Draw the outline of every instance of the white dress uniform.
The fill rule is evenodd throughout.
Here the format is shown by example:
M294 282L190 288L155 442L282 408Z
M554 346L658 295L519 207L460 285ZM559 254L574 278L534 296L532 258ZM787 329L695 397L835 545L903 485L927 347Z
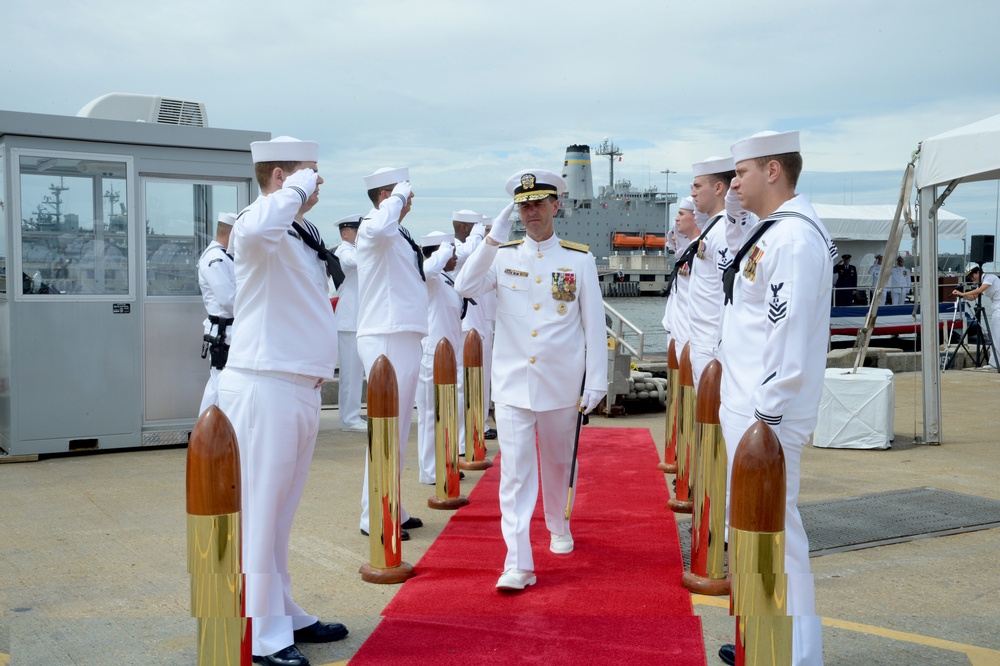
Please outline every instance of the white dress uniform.
M538 456L541 460L541 477L546 526L555 535L569 535L569 522L564 517L580 391L586 369L586 389L603 392L608 388L604 311L594 257L582 246L552 237L538 243L529 238L499 247L481 243L456 279L456 290L465 297L476 298L492 290L498 296L492 389L501 455L500 503L502 515L502 532L508 549L504 569L534 570L528 526L538 497Z
M225 248L218 241L213 240L200 257L198 264L198 279L204 304L208 315L219 318L232 319L236 288L233 258L228 255ZM218 380L221 370L211 366L209 379L206 384L199 410L199 414L203 413L208 407L218 403ZM218 325L205 318L204 323L204 334L214 336L218 335ZM231 331L226 331L226 343L231 340Z
M989 322L990 328L990 332L993 342L988 365L992 368L998 368L996 354L998 349L1000 349L1000 279L995 275L983 273L981 284L988 285L982 294L991 301L991 312Z
M428 332L428 302L427 289L417 266L423 260L402 235L398 219L404 204L398 196L391 196L369 212L362 222L356 237L360 304L357 339L358 347L367 377L379 355L385 355L392 364L396 376L399 400L399 459L401 470L404 462L414 406L422 352L421 342ZM369 532L367 454L361 501L360 529ZM406 522L410 516L400 503L400 522Z
M480 337L482 345L484 416L489 414L491 399L491 378L494 322L496 318L496 295L491 292L475 298L476 304L469 304L461 324L463 336L469 331L475 329ZM484 225L477 224L466 241L457 246L456 254L457 260L455 273L460 272L467 259L484 240ZM459 452L465 453L464 439Z
M361 415L362 391L364 379L364 368L358 351L357 338L359 299L358 274L356 248L353 243L341 242L336 249L335 255L339 260L345 277L337 292L338 296L337 309L339 365L338 407L341 429L350 429L365 425Z
M809 545L798 510L799 470L802 449L816 424L825 368L829 329L832 267L837 251L812 207L803 196L796 196L777 209L769 219L780 220L766 231L742 259L733 289L733 302L725 311L720 356L723 367L720 416L731 470L738 443L750 425L760 418L774 430L783 447L786 469L785 570L788 575L788 613L793 616L793 656L795 664L822 664L821 619L815 615L814 586L809 564Z
M723 301L723 272L734 261L726 242L724 214L720 213L709 220L710 227L700 242L692 263L689 279L689 309L688 313L691 361L695 388L699 386L703 369L716 357L720 338Z
M463 370L461 316L463 300L454 289L454 279L443 270L451 255L434 253L424 263L429 305L428 314L428 335L423 339L422 346L423 350L417 392L419 483L434 484L436 479L435 386L433 376L434 357L437 346L442 338L447 338L455 351L457 375L456 380L458 427L457 434L459 443L464 442L464 393L460 392Z
M681 349L677 344L677 331L679 324L675 322L677 315L677 301L674 297L677 286L671 287L671 293L667 300L662 321L662 325L667 334L668 348L670 341L675 341L675 350L679 360ZM675 257L680 257L690 244L690 240L682 233L672 228L668 234L666 244L668 248L674 252Z
M253 618L253 654L267 656L294 643L293 631L315 624L317 617L307 615L292 599L287 559L291 525L305 485L319 427L322 380L333 378L337 349L329 342L337 336L336 319L329 302L326 264L291 230L291 223L305 200L295 188L286 188L259 198L240 214L232 233L236 278L235 319L229 361L219 381L219 406L232 422L238 439L242 479L243 570L246 574L246 614Z
M891 292L892 301L892 305L901 305L905 304L905 298L906 294L911 287L910 272L906 267L897 265L892 268L890 274L887 286L887 290Z
M878 282L882 268L882 264L878 263L877 260L869 269L869 273L871 277L871 293L874 295ZM879 305L885 305L887 300L888 288L883 290Z

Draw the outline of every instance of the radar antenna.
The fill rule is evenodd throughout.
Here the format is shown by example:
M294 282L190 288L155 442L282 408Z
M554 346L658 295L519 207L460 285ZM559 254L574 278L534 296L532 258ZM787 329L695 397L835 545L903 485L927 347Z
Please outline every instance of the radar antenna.
M621 157L623 154L615 144L606 137L603 142L595 151L595 155L609 156L609 192L614 192L614 165L616 157Z

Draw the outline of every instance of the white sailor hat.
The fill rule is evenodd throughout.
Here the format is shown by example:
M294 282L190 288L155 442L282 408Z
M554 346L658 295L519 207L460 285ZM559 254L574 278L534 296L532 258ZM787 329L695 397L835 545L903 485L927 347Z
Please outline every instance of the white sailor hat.
M481 215L470 210L462 210L453 212L452 220L455 222L468 223L475 224L481 222L482 218Z
M694 211L696 210L695 203L693 198L689 196L682 198L677 207L681 210L687 210Z
M485 226L491 226L493 219L491 216L487 215L482 215L481 218L481 223Z
M735 170L735 163L732 157L725 157L713 156L692 165L694 177L707 175L722 174Z
M236 216L231 213L220 212L218 215L217 222L219 224L230 226L230 227L234 225L236 220Z
M350 228L358 228L364 216L361 214L353 214L355 215L350 215L338 220L337 224L339 229Z
M506 192L514 198L515 203L519 203L544 199L550 195L558 197L565 191L566 185L565 180L560 176L549 171L534 169L527 169L518 172L511 176L506 183Z
M435 247L447 243L453 242L455 237L453 233L449 233L438 231L433 231L421 238L420 246L424 248Z
M750 159L775 155L800 152L799 131L784 132L764 131L739 140L731 146L732 157L735 163Z
M366 190L370 190L385 187L409 180L408 167L395 168L389 167L383 167L364 177L364 182Z
M251 155L254 163L271 162L318 162L318 143L311 141L303 141L287 136L280 136L267 141L251 142Z

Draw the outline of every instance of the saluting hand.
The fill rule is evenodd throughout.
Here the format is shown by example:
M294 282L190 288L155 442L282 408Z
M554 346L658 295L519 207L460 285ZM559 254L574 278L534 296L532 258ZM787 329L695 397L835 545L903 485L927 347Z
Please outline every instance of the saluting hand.
M285 177L282 188L292 188L298 191L302 197L302 202L305 203L312 195L315 191L317 186L318 176L317 172L310 168L303 168Z
M498 244L505 244L508 240L512 224L510 217L515 204L512 202L507 205L493 221L488 237Z

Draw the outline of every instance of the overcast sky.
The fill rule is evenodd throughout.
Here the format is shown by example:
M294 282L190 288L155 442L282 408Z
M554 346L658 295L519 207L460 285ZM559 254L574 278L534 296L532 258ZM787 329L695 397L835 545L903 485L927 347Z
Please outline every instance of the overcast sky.
M276 2L209 0L156 3L116 0L95 3L50 0L32 3L3 3L4 38L0 42L0 109L72 116L91 99L110 92L149 93L205 103L210 126L287 134L320 142L321 202L312 216L330 240L337 241L333 221L368 208L361 177L381 166L409 166L416 199L408 224L417 234L449 226L450 212L463 207L494 215L507 202L503 187L508 175L526 166L561 171L565 147L576 142L596 146L607 136L625 153L615 172L637 185L664 185L663 169L671 169L670 190L684 195L692 163L727 151L734 140L764 129L801 130L805 170L799 191L822 203L895 203L903 168L921 139L1000 113L1000 55L996 43L1000 6L995 0L841 0L837 2L789 0L686 2L581 0L521 2L427 0ZM995 182L960 186L944 208L969 219L969 234L995 233L999 185ZM594 185L606 182L606 162L594 162Z

